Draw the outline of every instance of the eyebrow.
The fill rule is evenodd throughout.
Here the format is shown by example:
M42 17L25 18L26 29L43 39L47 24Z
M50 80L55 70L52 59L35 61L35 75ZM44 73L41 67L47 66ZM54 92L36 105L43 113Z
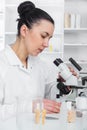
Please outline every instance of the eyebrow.
M50 36L50 38L54 37L49 35L51 34L47 33L49 32L43 32L47 34L47 36Z

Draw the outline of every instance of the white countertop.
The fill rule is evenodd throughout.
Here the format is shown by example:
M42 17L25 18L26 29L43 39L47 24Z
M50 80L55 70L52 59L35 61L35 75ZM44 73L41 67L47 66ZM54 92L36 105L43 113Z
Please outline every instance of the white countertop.
M0 119L0 130L87 130L87 110L85 114L84 112L82 117L77 117L73 119L75 119L74 122L70 123L68 123L68 118L67 120L68 113L67 115L68 108L67 110L66 104L64 101L61 106L61 110L59 114L46 114L46 118L45 123L43 126L40 119L40 123L38 124L35 123L35 114L28 111L24 112L22 111L18 111L16 112L16 116L9 116L7 118L6 114L8 115L7 110L6 113L4 115L6 118L4 118ZM74 113L76 111L75 109Z
M53 119L49 118L48 120L48 117L45 121L45 123L43 126L40 122L40 124L35 124L34 119L35 118L31 115L25 114L26 115L22 115L17 118L17 119L16 121L16 117L12 117L12 118L6 120L0 121L0 130L61 130L59 129L64 130L82 130L83 118L79 117L81 118L76 118L75 122L73 123L68 123L60 120L60 118L58 119ZM87 121L87 117L85 121L86 123ZM86 130L87 130L87 128L85 129L84 130Z

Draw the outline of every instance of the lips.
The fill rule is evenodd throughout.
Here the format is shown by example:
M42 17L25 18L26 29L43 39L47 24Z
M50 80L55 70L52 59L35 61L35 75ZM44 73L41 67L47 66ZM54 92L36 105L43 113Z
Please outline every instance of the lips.
M38 48L37 53L41 53L43 51L39 49Z
M45 49L44 48L43 49L39 49L38 48L39 52L41 52Z

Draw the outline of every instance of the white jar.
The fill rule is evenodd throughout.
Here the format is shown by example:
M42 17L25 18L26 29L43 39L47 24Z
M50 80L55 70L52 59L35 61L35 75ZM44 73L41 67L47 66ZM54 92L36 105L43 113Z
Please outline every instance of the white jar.
M61 128L60 126L61 130L66 130L67 128L67 106L66 102L62 102L61 104L60 113L59 121ZM61 125L61 123L62 123L62 124Z
M87 109L87 98L85 97L77 97L76 100L76 108L79 109Z

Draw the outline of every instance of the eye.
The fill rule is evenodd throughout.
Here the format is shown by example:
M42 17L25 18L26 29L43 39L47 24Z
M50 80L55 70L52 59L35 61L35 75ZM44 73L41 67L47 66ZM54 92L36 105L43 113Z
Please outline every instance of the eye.
M47 37L46 35L41 35L41 36L43 39Z

